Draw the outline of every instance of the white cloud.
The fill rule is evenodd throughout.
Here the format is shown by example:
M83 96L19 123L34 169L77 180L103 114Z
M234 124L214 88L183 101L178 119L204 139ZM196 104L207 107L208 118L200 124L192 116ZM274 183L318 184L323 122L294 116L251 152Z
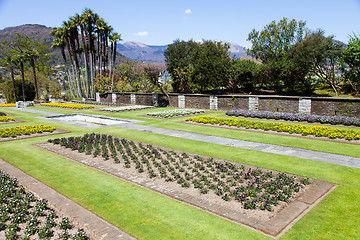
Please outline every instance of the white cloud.
M186 9L185 12L185 14L191 14L192 12L192 10L190 9Z
M136 36L145 37L143 36L148 36L149 33L146 31L142 31L144 32L139 32L135 33Z

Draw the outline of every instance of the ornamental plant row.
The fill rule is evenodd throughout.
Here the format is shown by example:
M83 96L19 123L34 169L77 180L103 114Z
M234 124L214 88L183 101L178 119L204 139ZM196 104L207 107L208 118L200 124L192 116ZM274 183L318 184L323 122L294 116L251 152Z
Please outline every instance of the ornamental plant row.
M57 129L56 128L52 126L40 124L41 125L35 125L19 126L10 128L6 128L0 129L0 137L4 138L7 137L16 137L22 135L28 135L36 133L48 132L52 132Z
M339 116L334 116L314 115L299 113L274 112L266 111L260 111L238 110L231 110L226 112L226 115L231 116L239 116L255 118L270 119L283 120L292 121L307 122L311 123L318 122L324 124L329 124L336 125L341 124L349 126L353 125L354 126L360 126L360 118L353 117Z
M54 107L62 108L75 109L87 109L94 108L94 106L84 105L78 104L62 103L42 103L39 105L43 106Z
M53 209L48 206L47 200L41 200L36 198L33 193L25 191L25 188L18 183L17 179L9 177L6 173L0 170L0 232L4 232L5 239L54 239L55 232L59 232L56 239L73 239L82 240L89 239L84 230L82 229L75 229L67 217L59 218Z
M11 117L4 116L0 116L0 122L4 122L15 121L15 119Z
M0 107L16 107L16 104L14 103L10 103L6 104L0 104Z
M205 111L204 110L186 109L176 109L174 110L169 110L157 112L147 113L147 115L156 117L167 118L179 116L184 116L188 115L201 113L205 113Z
M147 144L141 143L136 143L130 140L117 138L110 135L98 134L93 133L78 137L61 138L47 140L51 143L56 144L87 155L91 155L95 158L100 157L105 161L112 159L122 171L132 170L137 172L142 178L155 179L162 179L164 185L168 182L172 182L176 183L183 188L193 188L198 190L202 194L214 193L219 198L225 201L237 201L244 209L258 209L270 211L281 202L285 202L289 201L306 185L310 184L310 179L288 175L284 173L274 173L268 170L264 170L257 168L248 168L242 165L240 166L226 161L222 161L190 154L184 152L178 153L171 150L167 150Z
M135 105L133 106L114 107L106 108L99 109L103 111L118 112L125 111L140 110L150 108L152 108L152 106L147 106L137 105Z
M260 129L265 131L269 131L286 132L292 134L294 133L301 134L304 136L310 135L318 137L327 137L331 139L335 139L336 138L340 139L353 140L360 140L360 131L326 127L327 126L309 126L297 124L295 125L289 125L281 123L266 123L262 122L243 119L232 118L228 118L206 117L203 116L199 117L194 117L185 119L185 121L194 122L213 125L217 124L221 126L233 126L241 128L252 129Z

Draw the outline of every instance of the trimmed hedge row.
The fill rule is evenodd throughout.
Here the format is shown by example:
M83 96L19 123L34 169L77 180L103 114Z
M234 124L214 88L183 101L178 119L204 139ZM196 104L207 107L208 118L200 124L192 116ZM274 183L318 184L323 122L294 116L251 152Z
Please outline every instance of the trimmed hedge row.
M307 122L312 123L316 122L324 124L329 124L336 125L341 124L349 126L353 125L356 126L360 126L360 118L353 117L339 116L335 116L313 115L301 113L292 113L280 112L260 111L238 110L231 110L226 112L226 115L231 116L239 116L255 118L273 119L278 120L285 120L292 121Z
M298 125L289 125L281 123L267 123L256 121L242 119L232 118L228 118L206 117L202 116L200 117L195 117L187 118L186 121L201 123L206 124L217 124L221 125L232 126L249 129L260 129L266 131L272 131L292 133L302 134L303 136L310 135L318 137L327 137L333 139L360 140L360 131L326 127L327 126L309 126L297 124Z
M39 105L43 106L54 107L62 108L77 109L85 109L94 108L94 106L83 105L79 104L60 103L42 103Z
M48 132L52 132L57 129L56 128L52 126L40 124L41 125L34 125L20 126L9 128L0 129L0 137L4 137L2 138L9 137L14 137L22 135L28 135L36 133Z

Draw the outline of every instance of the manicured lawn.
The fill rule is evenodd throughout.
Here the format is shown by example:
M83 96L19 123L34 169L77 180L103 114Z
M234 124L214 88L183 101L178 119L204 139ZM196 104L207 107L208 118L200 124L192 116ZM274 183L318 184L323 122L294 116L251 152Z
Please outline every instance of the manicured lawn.
M45 141L56 136L48 136L0 143L0 157L15 166L31 175L132 235L141 239L270 239L262 234L195 208L97 171L36 147L33 143ZM93 130L55 122L33 118L37 115L4 108L3 111L27 122L3 124L0 128L13 126L44 123L73 132L59 136L79 136L87 132L98 132L181 150L220 158L322 180L339 184L339 186L318 205L308 213L285 234L279 239L356 239L360 238L360 234L358 230L360 189L360 169L344 167L326 163L246 150L149 133L110 127ZM142 117L137 117L152 111L159 111L159 109L136 111L120 113L103 113L92 110L75 111L41 107L34 107L40 110L69 113L74 112L84 112L94 114L146 120L146 125L246 140L301 147L309 149L340 153L355 156L360 156L359 146L354 145L288 137L257 133L183 124L176 122L186 117L166 120ZM219 115L224 113L219 112L206 115Z

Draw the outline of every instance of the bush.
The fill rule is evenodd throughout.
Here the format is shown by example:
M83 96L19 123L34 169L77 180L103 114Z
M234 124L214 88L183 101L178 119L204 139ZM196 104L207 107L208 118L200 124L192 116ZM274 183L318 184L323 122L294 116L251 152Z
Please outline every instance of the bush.
M25 93L25 99L26 101L30 101L34 100L35 96L35 88L33 83L29 80L25 80L25 87L24 85ZM15 102L13 91L13 88L12 81L7 81L4 85L4 95L8 102ZM21 79L15 79L15 88L17 101L23 101L22 87L22 83Z

